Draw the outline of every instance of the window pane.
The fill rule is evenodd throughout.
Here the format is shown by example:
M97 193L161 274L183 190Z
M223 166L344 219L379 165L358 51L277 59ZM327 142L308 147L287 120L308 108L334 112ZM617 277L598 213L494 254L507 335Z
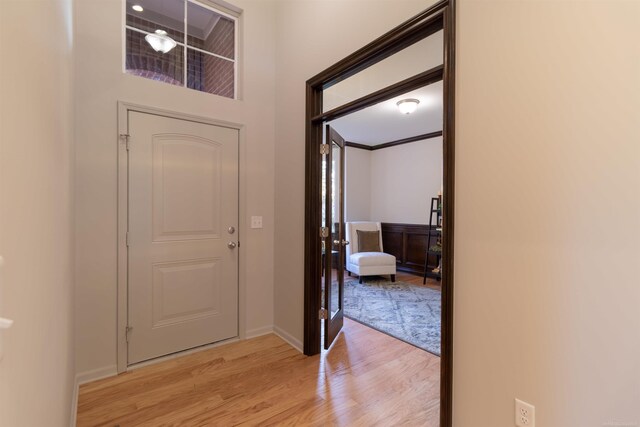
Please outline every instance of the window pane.
M162 30L166 31L168 36L180 43L184 43L184 0L127 0L126 11L126 24L131 27L142 30L149 33L153 33L157 30ZM133 9L134 5L142 6L143 12L138 12Z
M132 74L230 98L235 98L236 47L235 42L236 21L206 4L193 0L126 0L126 72ZM163 33L156 34L160 29Z
M235 71L233 62L223 59L192 49L187 49L187 86L190 88L222 96L230 98L234 98L234 88Z
M182 86L184 81L183 74L183 47L178 45L167 53L163 53L154 51L145 39L145 34L127 28L126 33L126 73L144 77L163 82Z
M194 47L231 59L235 59L235 24L234 20L228 18L209 9L195 3L188 2L187 19L188 45Z

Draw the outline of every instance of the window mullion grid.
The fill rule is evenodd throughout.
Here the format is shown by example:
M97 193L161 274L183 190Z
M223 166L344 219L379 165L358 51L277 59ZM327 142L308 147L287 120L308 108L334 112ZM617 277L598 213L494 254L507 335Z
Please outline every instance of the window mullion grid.
M188 76L188 62L187 64L188 56L187 52L188 50L188 29L187 22L188 4L187 0L184 0L184 48L183 55L184 65L183 63L184 69L183 73L184 83L184 87L187 88L188 86L187 80Z
M225 57L202 49L193 46L189 46L189 49L197 51L202 53L208 55L230 62L235 62L235 60L230 58Z
M234 99L238 99L238 50L239 52L238 43L238 32L239 20L234 18L234 53L234 83L233 81L234 87Z
M229 58L198 48L193 46L189 46L189 49L195 50L214 57L231 62L235 62L234 59ZM148 35L153 33L143 30L127 25L126 24L125 28L142 34ZM186 47L186 45L182 42L176 41L177 46Z

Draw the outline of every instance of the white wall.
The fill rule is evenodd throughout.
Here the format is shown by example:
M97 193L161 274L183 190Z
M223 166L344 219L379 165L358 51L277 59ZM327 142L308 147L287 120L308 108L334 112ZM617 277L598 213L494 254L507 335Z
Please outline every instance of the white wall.
M437 197L442 185L442 137L439 137L372 151L350 147L346 147L345 184L345 213L346 221L370 220L395 223L428 224L431 197Z
M73 120L71 80L72 76L72 0L29 1L19 0L2 0L0 4L0 252L6 260L0 278L2 297L0 316L11 318L16 322L10 330L3 332L4 359L0 363L0 425L10 427L69 426L74 374L72 194L72 156Z
M429 139L387 148L371 151L371 219L382 222L420 224L428 224L431 198L437 196L442 184L442 137Z
M513 426L513 398L519 397L536 405L537 427L577 427L615 425L640 425L640 282L637 265L640 260L640 120L640 2L593 1L563 2L459 1L457 97L454 364L454 413L456 426Z
M276 327L302 342L303 334L304 207L305 95L305 81L313 76L429 6L433 2L420 0L373 0L365 2L354 0L282 0L277 2L277 39L276 158L276 195L275 289L274 298Z
M221 120L243 124L246 130L241 156L242 178L245 190L241 205L247 217L241 219L245 234L241 236L241 276L246 284L246 329L249 334L273 326L274 161L275 37L275 8L270 0L237 0L232 3L243 9L242 92L242 101L235 101L122 73L122 0L77 0L77 52L76 71L77 157L76 161L77 235L77 369L83 378L114 372L116 363L116 281L117 136L117 101L121 100ZM263 229L248 229L250 215L263 215Z
M367 221L371 220L371 163L372 151L349 147L345 147L345 221Z

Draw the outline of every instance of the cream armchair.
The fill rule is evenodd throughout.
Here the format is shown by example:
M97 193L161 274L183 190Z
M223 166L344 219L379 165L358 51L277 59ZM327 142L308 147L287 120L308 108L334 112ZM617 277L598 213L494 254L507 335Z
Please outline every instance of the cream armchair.
M362 283L363 276L382 275L390 275L391 281L395 283L396 265L396 260L395 256L382 252L383 248L381 232L381 224L378 222L367 222L360 221L356 222L346 222L346 234L350 243L346 248L346 263L349 274L354 273L359 276L359 283ZM359 249L358 235L357 230L368 231L378 231L380 252L361 252Z

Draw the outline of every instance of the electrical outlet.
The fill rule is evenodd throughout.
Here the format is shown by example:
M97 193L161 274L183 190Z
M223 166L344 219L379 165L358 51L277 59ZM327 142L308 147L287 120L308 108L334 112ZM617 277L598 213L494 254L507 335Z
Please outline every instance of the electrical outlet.
M515 425L518 427L535 427L535 407L525 402L515 398Z
M251 219L251 228L255 229L259 229L263 228L263 220L262 216L252 216Z

